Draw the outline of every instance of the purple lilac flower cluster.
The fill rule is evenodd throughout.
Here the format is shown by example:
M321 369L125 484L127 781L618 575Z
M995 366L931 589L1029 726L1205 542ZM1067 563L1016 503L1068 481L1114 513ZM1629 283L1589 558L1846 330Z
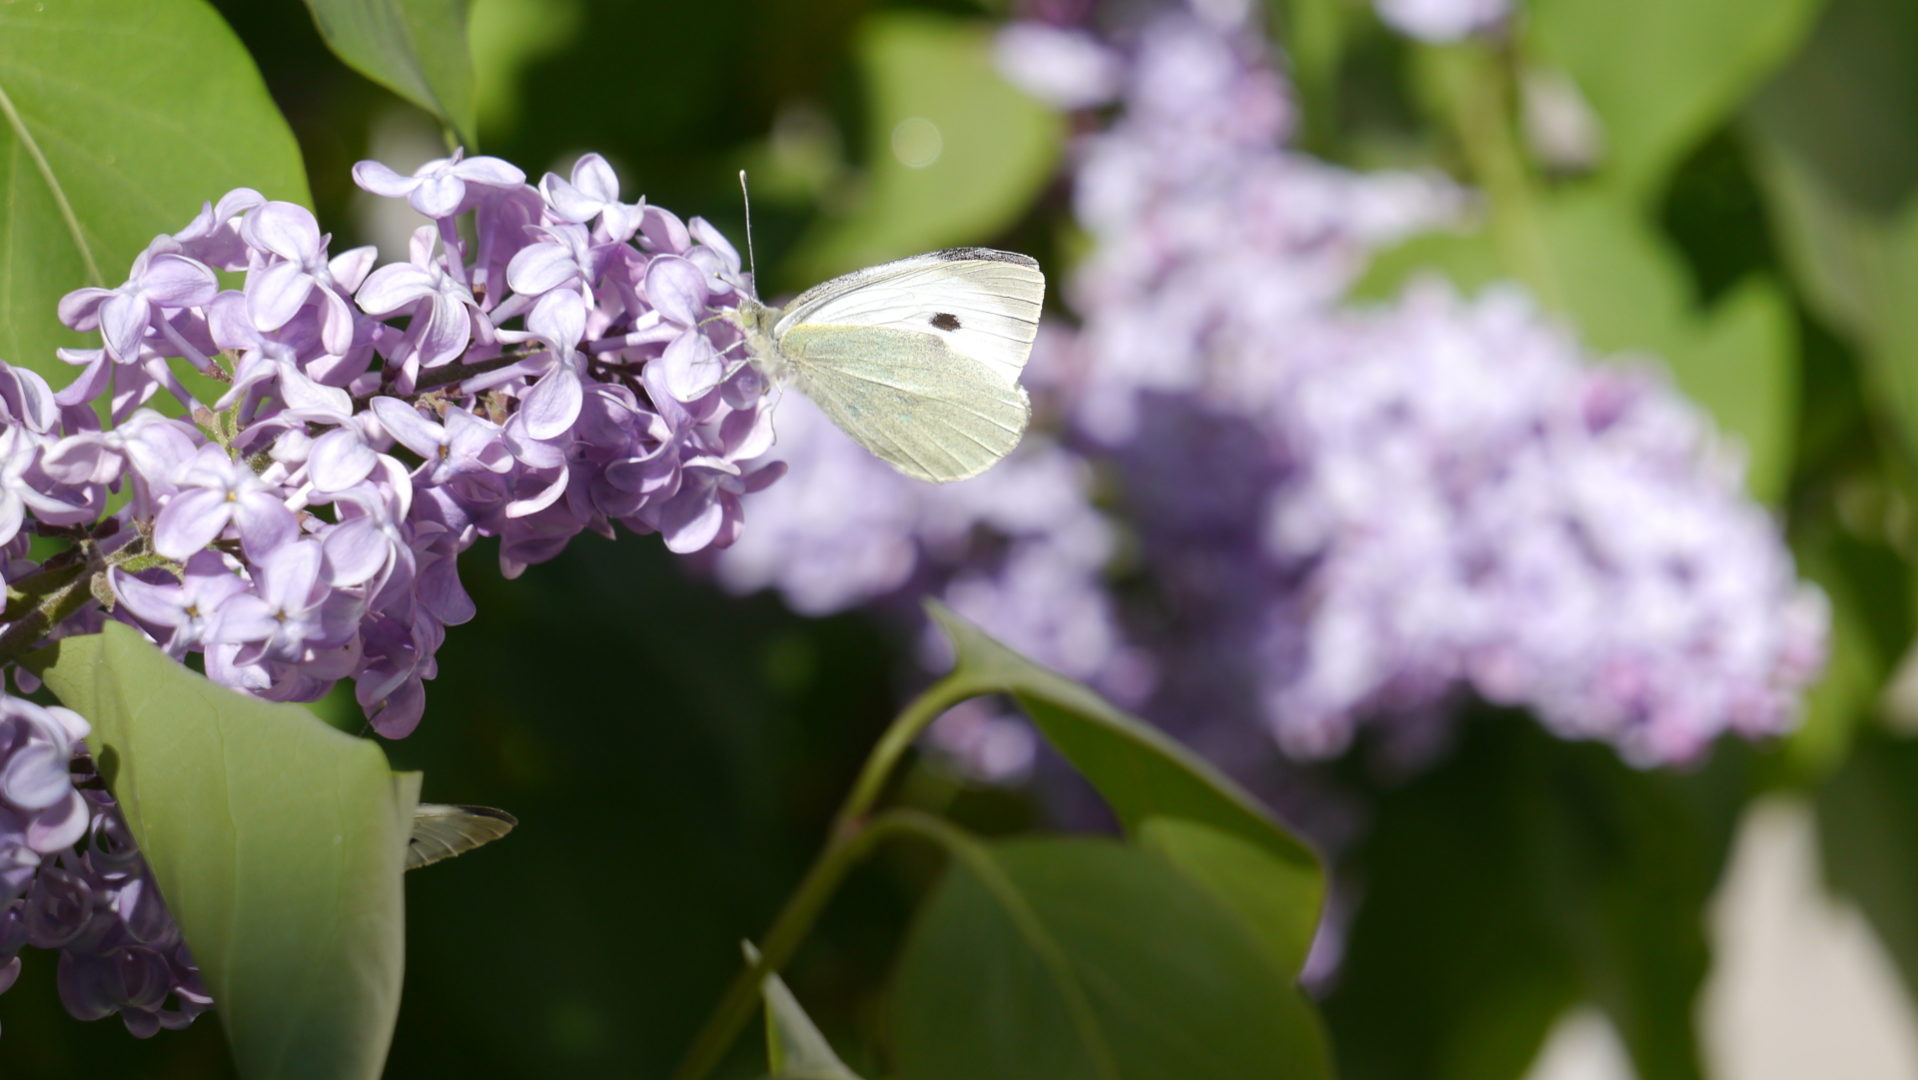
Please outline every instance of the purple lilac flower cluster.
M1440 739L1466 697L1526 708L1565 737L1607 739L1640 764L1690 760L1723 731L1754 735L1783 731L1821 662L1826 632L1823 596L1798 580L1775 523L1742 493L1737 469L1703 417L1652 370L1593 363L1566 334L1510 290L1467 302L1430 283L1375 311L1351 306L1345 294L1371 252L1411 233L1464 218L1471 199L1444 181L1415 173L1349 173L1283 147L1293 122L1287 90L1248 26L1210 7L1169 10L1116 30L1080 19L1019 23L1001 39L1000 60L1023 86L1067 108L1118 102L1075 149L1076 217L1094 243L1065 290L1080 327L1043 329L1028 371L1040 418L1055 429L976 481L936 491L894 483L825 424L783 426L781 452L818 489L860 492L853 506L833 510L771 492L746 543L719 556L720 579L735 589L776 586L802 611L874 603L898 609L893 588L934 589L1010 643L1138 708L1232 770L1256 777L1277 753L1310 759L1339 752L1368 724L1409 750ZM941 720L932 742L988 777L1015 772L1032 758L1015 728L974 710ZM1015 526L991 517L1033 459L1052 459L1056 483ZM1041 579L1018 551L1067 552L1073 569ZM884 571L836 557L849 551L885 551ZM1075 660L1075 650L1097 638L1108 661Z
M80 745L90 726L73 711L0 694L0 959L0 992L9 987L20 973L23 946L60 950L57 981L61 1001L73 1016L87 1021L118 1013L129 1031L144 1039L162 1028L182 1029L212 1002L119 812Z
M362 188L406 201L431 221L413 234L407 260L377 267L371 247L334 253L307 209L237 189L177 233L156 238L119 289L79 289L60 306L68 326L102 334L101 348L61 351L82 373L55 397L66 431L40 454L8 457L53 479L53 498L85 492L84 510L43 521L92 520L104 487L126 485L132 500L94 532L105 543L142 543L162 564L112 571L117 614L148 631L174 655L202 652L211 678L273 700L313 700L347 677L377 731L398 738L417 724L443 629L473 616L455 561L478 537L497 536L505 574L553 557L582 530L656 532L677 552L729 544L741 529L741 496L775 480L784 467L759 461L773 441L762 378L736 352L737 330L714 314L735 302L741 270L734 248L704 221L618 200L617 178L597 154L580 159L570 181L549 173L537 189L503 160L453 156L404 175L370 161L354 169ZM216 398L203 402L175 374L177 360L216 380ZM146 406L160 389L174 395L193 419L167 419ZM114 426L99 431L90 403L108 397ZM221 290L219 271L244 274L243 288Z
M417 726L445 628L473 617L456 558L481 537L497 537L505 575L554 557L581 531L658 533L676 553L728 546L741 534L742 498L779 478L765 386L724 312L746 287L735 249L708 223L619 198L618 178L597 154L535 186L504 160L455 154L404 175L372 161L353 170L361 188L407 202L425 218L402 261L379 266L372 247L334 252L308 209L238 188L177 231L154 239L119 288L80 288L59 304L63 322L100 338L99 348L60 350L79 375L56 394L37 373L0 364L0 576L23 597L0 629L0 654L14 659L40 639L95 629L107 617L141 628L176 659L199 653L209 678L267 699L310 702L348 678L373 729L400 738ZM61 994L76 1017L121 1012L136 1035L186 1023L208 1004L172 924L103 789L86 778L80 717L4 698L0 748L0 887L7 889L6 957L26 943L61 949ZM39 565L27 559L30 533L71 544ZM186 416L162 415L162 391Z

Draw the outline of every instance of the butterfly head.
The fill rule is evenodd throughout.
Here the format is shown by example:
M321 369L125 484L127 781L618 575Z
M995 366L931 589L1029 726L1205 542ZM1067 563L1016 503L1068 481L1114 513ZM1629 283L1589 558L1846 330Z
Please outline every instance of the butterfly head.
M738 305L725 313L726 319L739 329L743 337L745 349L754 365L764 374L770 383L779 383L785 378L787 366L785 359L778 349L774 327L782 312L779 308L767 306L750 295L741 295Z

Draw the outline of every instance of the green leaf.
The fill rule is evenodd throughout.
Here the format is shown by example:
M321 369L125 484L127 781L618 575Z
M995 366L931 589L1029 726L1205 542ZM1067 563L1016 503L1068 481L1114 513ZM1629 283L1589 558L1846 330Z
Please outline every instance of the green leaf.
M798 273L822 277L929 249L986 239L1012 224L1050 178L1060 154L1064 130L1062 118L1003 81L990 58L991 24L928 14L892 13L869 16L861 25L854 48L866 82L867 133L863 185L845 210L823 221L797 250L805 253Z
M1819 7L1816 0L1536 0L1524 13L1522 47L1532 59L1565 70L1602 120L1605 144L1604 179L1639 197L1655 195L1678 160L1734 110L1764 76L1787 58Z
M779 975L770 973L763 982L762 993L765 1008L768 1061L772 1076L781 1080L860 1080L839 1058ZM748 965L758 962L760 953L751 943L741 943Z
M316 26L334 53L357 71L438 117L453 133L458 142L470 150L477 147L477 100L472 55L468 40L469 0L306 0Z
M1855 899L1896 962L1907 987L1918 995L1918 860L1912 856L1918 849L1918 740L1892 737L1878 729L1860 737L1846 765L1817 793L1816 804L1820 846L1828 879L1834 887Z
M1918 443L1918 304L1918 208L1918 79L1909 60L1918 48L1918 9L1904 0L1836 0L1827 7L1802 52L1757 96L1747 115L1750 142L1774 227L1797 279L1818 313L1864 349L1874 391L1886 401L1911 443Z
M1354 861L1364 896L1351 922L1339 979L1323 1006L1347 1080L1500 1080L1524 1075L1557 1017L1577 1001L1594 1001L1611 1016L1643 1080L1691 1080L1701 1073L1691 1005L1709 967L1702 915L1728 850L1745 783L1739 748L1722 744L1708 767L1689 776L1644 772L1624 765L1609 747L1558 741L1526 717L1475 716L1449 758L1415 781L1376 794L1370 830Z
M1845 532L1838 522L1819 515L1793 531L1793 547L1800 572L1824 591L1830 603L1831 623L1827 667L1806 698L1804 720L1785 745L1785 763L1797 779L1821 780L1849 758L1854 739L1876 715L1881 691L1913 637L1913 615L1910 602L1910 566L1896 552L1881 544L1868 543Z
M1331 1075L1309 1009L1218 901L1157 858L1108 840L1031 838L958 849L945 877L919 914L905 946L891 1011L891 1033L901 1080L975 1080L986 1077L1242 1080L1263 1077L1309 1078Z
M170 659L129 627L109 621L101 634L63 639L29 660L53 691L94 726L90 745L206 979L239 1070L245 1077L379 1077L398 1013L403 963L402 861L418 790L419 774L393 774L378 744L338 732L298 706L266 702L218 685Z
M1255 800L1197 756L1150 725L1119 710L1089 690L1018 655L935 601L927 610L953 642L957 657L953 677L976 691L1013 694L1048 741L1088 779L1111 806L1128 833L1220 892L1236 910L1264 913L1258 920L1259 936L1284 970L1296 974L1310 946L1323 893L1322 873L1315 855L1273 821Z
M131 5L113 0L62 0L52 3L0 5L0 232L0 359L38 371L59 386L70 380L73 369L55 358L56 347L85 347L89 341L59 324L55 306L64 293L83 286L115 287L125 280L131 262L157 234L183 228L202 206L236 186L251 186L274 198L310 203L298 146L240 41L208 4L195 0Z
M1736 439L1747 455L1747 488L1758 499L1774 503L1783 500L1792 472L1798 419L1799 383L1797 323L1789 301L1775 282L1765 277L1751 277L1737 286L1696 322L1689 341L1663 354L1680 390L1710 413L1722 432Z

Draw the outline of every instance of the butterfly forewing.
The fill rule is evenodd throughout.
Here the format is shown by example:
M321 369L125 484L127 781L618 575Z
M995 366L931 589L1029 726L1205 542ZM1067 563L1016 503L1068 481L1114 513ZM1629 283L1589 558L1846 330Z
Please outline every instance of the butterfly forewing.
M836 326L902 330L932 335L944 341L955 355L975 360L1007 385L1015 384L1027 361L1036 332L1044 291L1044 278L1035 261L1024 255L979 248L958 248L929 253L872 267L830 281L802 294L786 310L773 330L783 353L791 354L783 339L799 328Z
M505 811L487 807L423 803L416 808L412 832L408 841L404 868L409 870L456 856L503 837L517 825L517 819Z
M1025 391L982 362L954 351L939 335L913 330L804 324L785 333L780 347L792 366L798 387L838 426L875 455L915 478L939 483L976 476L1010 452L1022 435L1030 412Z

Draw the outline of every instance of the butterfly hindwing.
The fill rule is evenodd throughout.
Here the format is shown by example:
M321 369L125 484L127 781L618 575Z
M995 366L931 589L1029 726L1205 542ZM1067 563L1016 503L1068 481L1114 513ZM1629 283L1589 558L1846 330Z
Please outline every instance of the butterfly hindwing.
M910 257L857 271L808 290L789 305L773 329L783 352L790 353L783 340L799 328L834 326L900 330L932 335L944 341L955 355L975 360L1007 385L1015 384L1028 359L1036 332L1044 291L1044 276L1029 256L980 248L955 248Z
M487 807L426 803L421 803L416 809L412 831L408 841L404 868L409 870L459 855L504 836L517 825L517 819L505 811Z
M957 353L936 333L879 327L818 326L807 324L787 332L780 345L794 372L798 386L830 419L865 448L907 474L926 481L945 482L976 476L1010 452L1024 431L1030 410L1024 389L984 363Z

